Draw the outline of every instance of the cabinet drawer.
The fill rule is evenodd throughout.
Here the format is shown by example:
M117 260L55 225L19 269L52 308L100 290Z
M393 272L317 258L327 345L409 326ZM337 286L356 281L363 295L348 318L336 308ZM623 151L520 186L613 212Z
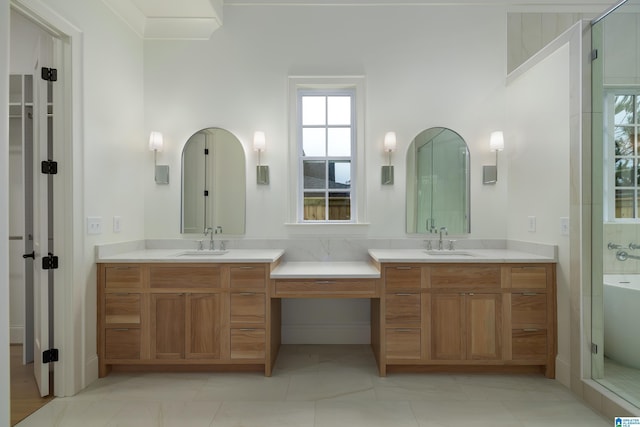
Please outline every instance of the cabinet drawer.
M116 328L109 328L105 330L105 355L106 359L115 360L121 360L125 359L136 360L140 359L140 328L134 328L124 329Z
M547 285L547 268L543 266L528 266L524 267L511 267L511 284L512 288L521 289L546 289Z
M239 266L230 266L230 286L232 289L237 288L247 289L264 290L266 286L266 274L264 265L239 265Z
M278 297L288 296L293 297L312 297L316 295L319 297L344 296L353 296L372 297L377 295L375 280L363 279L329 279L325 280L277 280L275 284L275 296Z
M547 319L547 295L544 293L514 293L512 296L511 308L512 316L512 324L514 328L529 328L546 327Z
M421 319L421 293L395 293L393 294L386 294L386 311L385 316L387 325L414 323L420 323Z
M105 294L105 325L122 325L127 324L136 325L140 325L141 321L141 317L140 294Z
M547 329L514 329L512 332L512 359L529 361L538 360L545 363L547 356Z
M421 358L421 330L418 328L388 328L386 331L386 355L387 359L396 359L417 360Z
M417 290L421 288L421 280L422 268L419 266L397 266L393 267L385 267L385 288L387 291L400 290Z
M264 329L244 328L239 329L231 329L230 336L230 351L232 359L264 359L265 355L266 342L265 339L266 335Z
M501 288L501 271L499 266L472 266L468 265L462 266L435 266L431 268L431 288L472 288Z
M154 266L149 268L150 280L150 287L155 289L180 288L221 288L221 268L217 266L198 267L194 266Z
M243 293L231 293L230 298L231 305L230 308L230 315L231 323L258 323L263 324L265 321L265 294L263 293L241 292Z
M106 266L104 270L105 277L105 289L111 289L138 288L142 288L142 270L140 266L127 266L119 265L117 266Z

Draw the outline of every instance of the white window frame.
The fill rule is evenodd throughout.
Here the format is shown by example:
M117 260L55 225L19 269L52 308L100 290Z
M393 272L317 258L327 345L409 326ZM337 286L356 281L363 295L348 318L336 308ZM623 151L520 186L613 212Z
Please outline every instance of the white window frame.
M319 225L360 224L366 223L365 214L365 196L366 192L365 183L364 116L364 77L360 76L332 77L306 77L290 76L289 81L289 168L289 224ZM304 198L302 161L301 157L301 129L299 125L301 110L300 102L302 93L307 94L314 92L330 95L338 94L347 89L354 97L352 116L353 130L355 136L352 140L351 165L351 220L304 220L303 215L304 211L303 206Z
M640 213L636 212L636 218L616 218L615 207L615 195L616 191L615 182L615 145L613 142L615 138L615 96L622 95L634 95L640 98L640 87L625 87L623 88L613 88L605 89L604 96L604 127L603 132L604 144L604 165L603 169L605 197L605 217L607 222L614 223L636 223L640 222ZM636 184L636 192L634 198L636 209L640 198L640 185ZM640 130L640 118L636 118L636 123ZM635 155L636 160L640 162L640 155Z

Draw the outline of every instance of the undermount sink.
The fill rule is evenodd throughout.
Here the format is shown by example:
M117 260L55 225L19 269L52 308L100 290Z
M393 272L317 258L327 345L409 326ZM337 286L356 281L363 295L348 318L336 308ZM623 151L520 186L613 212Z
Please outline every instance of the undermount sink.
M225 254L229 252L228 250L188 250L178 254L178 256L217 256Z
M474 255L468 252L463 251L451 250L425 250L425 253L432 256L454 256L469 257L473 257Z

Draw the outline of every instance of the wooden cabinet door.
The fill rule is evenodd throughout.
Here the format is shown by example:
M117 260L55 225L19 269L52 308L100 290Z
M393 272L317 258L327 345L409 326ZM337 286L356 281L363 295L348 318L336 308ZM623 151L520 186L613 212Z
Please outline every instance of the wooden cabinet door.
M465 327L466 331L466 359L477 360L500 360L502 356L502 294L494 293L468 293L464 296L466 309L465 317L466 323Z
M460 293L435 293L431 295L431 358L434 360L465 360L465 351L464 330L465 324L464 295Z
M206 293L204 294L188 294L186 297L186 322L184 336L186 340L186 352L185 357L189 359L221 359L221 344L223 332L223 296L219 293Z
M182 359L185 355L185 294L151 294L151 359Z

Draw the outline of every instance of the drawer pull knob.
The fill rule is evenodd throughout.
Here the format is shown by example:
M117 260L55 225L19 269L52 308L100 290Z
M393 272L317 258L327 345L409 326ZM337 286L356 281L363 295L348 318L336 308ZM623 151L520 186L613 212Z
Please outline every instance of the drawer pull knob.
M337 282L333 281L315 281L316 284L334 284Z
M240 331L247 332L252 332L256 330L255 328L241 328Z
M396 269L397 270L411 270L412 268L413 267L403 266L399 266L395 267Z
M411 296L416 295L418 294L406 293L395 293L396 296Z
M252 266L242 266L238 268L241 268L239 269L247 270L254 269L254 267Z
M111 329L114 331L129 331L129 328L113 328L115 329Z
M540 330L536 328L524 328L523 331L526 332L537 332Z
M399 328L394 330L397 332L402 333L407 333L412 331L411 329L405 328Z
M535 296L539 294L535 292L534 292L524 292L520 295L525 296Z
M241 292L243 293L239 293L236 295L243 296L255 296L256 294L257 293L249 292Z

